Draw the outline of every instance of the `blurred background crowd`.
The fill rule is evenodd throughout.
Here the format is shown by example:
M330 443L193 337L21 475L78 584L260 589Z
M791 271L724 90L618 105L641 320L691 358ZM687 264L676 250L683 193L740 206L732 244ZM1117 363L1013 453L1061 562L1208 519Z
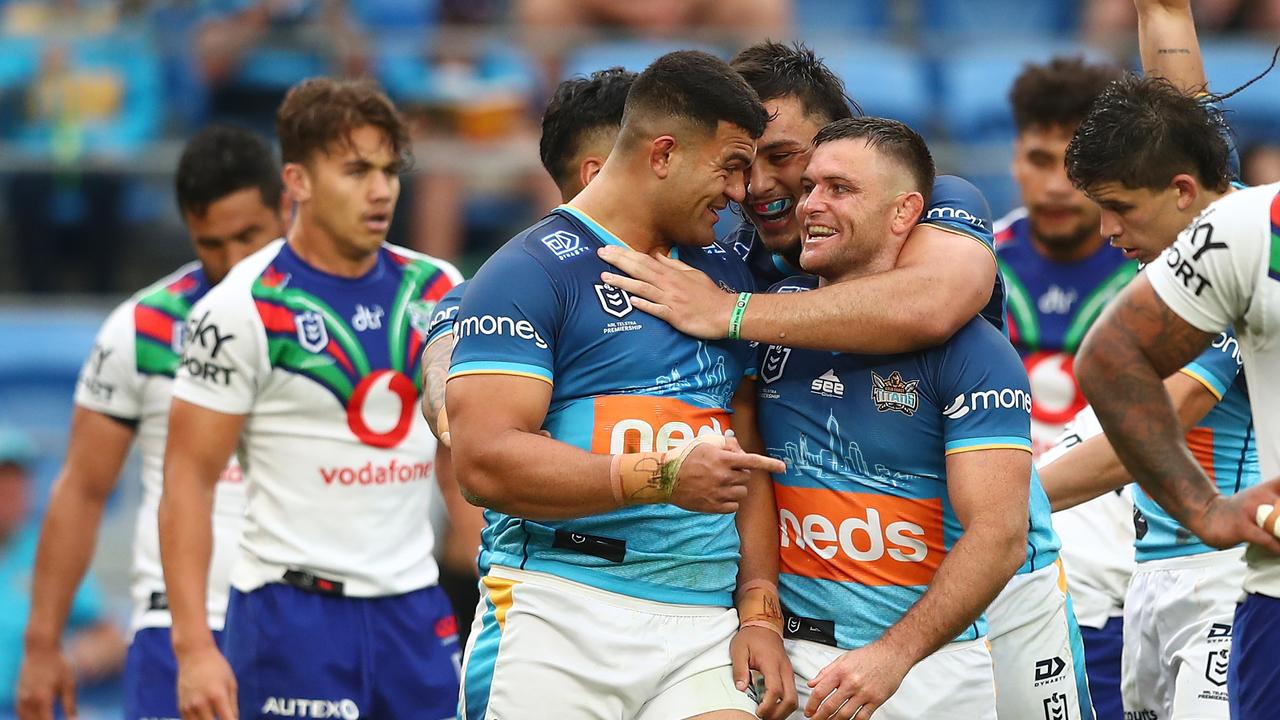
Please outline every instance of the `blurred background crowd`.
M557 192L537 161L538 118L557 81L616 64L637 71L666 50L694 47L726 57L761 38L802 39L824 57L867 113L899 118L929 139L940 171L966 176L984 191L997 218L1022 204L1009 170L1014 130L1008 90L1025 63L1065 54L1137 64L1132 0L99 0L0 0L0 429L0 481L0 718L8 711L19 656L33 529L64 443L74 378L107 308L192 257L172 193L172 173L183 142L194 130L220 120L272 134L274 110L290 84L316 74L375 77L411 120L417 150L392 227L391 241L451 260L469 275L494 249L557 202ZM1280 0L1194 0L1211 89L1224 93L1264 70L1280 37ZM122 481L95 564L102 590L89 586L82 606L85 677L108 675L116 656L103 627L124 624L134 483ZM1279 71L1226 102L1250 185L1280 180L1280 77ZM113 717L111 681L88 699L87 717ZM727 212L720 223L726 233L739 219Z

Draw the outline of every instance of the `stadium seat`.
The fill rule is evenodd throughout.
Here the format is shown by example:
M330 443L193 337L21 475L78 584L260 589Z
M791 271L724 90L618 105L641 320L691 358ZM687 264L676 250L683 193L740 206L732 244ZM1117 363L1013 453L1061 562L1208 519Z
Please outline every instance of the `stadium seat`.
M920 0L918 5L924 30L929 33L965 36L984 36L992 42L1003 43L1006 38L1032 35L1069 33L1077 26L1079 3L1056 0L1019 0L1015 3L1008 0Z
M1047 38L1014 42L995 43L949 52L937 59L940 111L945 128L952 141L973 142L1011 139L1014 133L1013 120L1007 97L1013 82L1027 63L1045 62L1055 56L1083 56L1094 61L1111 60L1108 56L1080 45Z
M350 11L354 20L364 27L376 31L380 34L386 31L401 32L420 32L435 26L438 19L438 0L362 0L350 4Z
M429 104L480 102L495 94L526 96L532 92L535 83L534 64L518 48L495 45L480 49L470 65L457 64L442 66L431 63L424 55L419 41L414 43L393 42L379 50L377 57L378 78L391 97L398 102Z
M807 41L819 41L825 36L837 35L846 36L849 32L866 34L886 32L893 21L888 0L860 0L853 2L846 0L794 0L794 21L797 36Z
M583 76L616 65L635 72L643 71L655 58L672 51L693 49L702 50L718 56L724 56L723 52L718 48L694 41L664 40L622 40L594 43L570 51L565 57L562 69L562 79L577 76Z
M1225 101L1225 106L1229 111L1228 120L1238 135L1242 146L1258 142L1280 142L1280 79L1280 69L1276 69L1237 95ZM1239 40L1235 41L1208 41L1201 44L1210 90L1216 93L1228 93L1265 71L1276 47L1270 42Z
M927 67L919 53L904 47L869 39L865 40L850 40L828 47L820 43L815 46L815 50L845 83L849 96L855 100L867 114L895 118L924 134L932 113L932 97L929 89Z

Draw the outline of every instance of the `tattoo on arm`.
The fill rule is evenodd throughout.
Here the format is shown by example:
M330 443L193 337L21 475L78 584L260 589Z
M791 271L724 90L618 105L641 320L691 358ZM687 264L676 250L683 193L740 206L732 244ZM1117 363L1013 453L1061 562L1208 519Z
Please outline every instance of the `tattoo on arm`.
M1189 55L1193 52L1188 48L1157 48L1157 54L1164 55Z
M1213 337L1187 324L1159 300L1146 282L1139 279L1140 288L1131 288L1095 327L1088 341L1094 372L1088 372L1082 384L1118 456L1143 489L1175 518L1189 526L1218 492L1188 450L1178 417L1161 380L1197 356Z
M434 429L440 412L445 406L445 386L456 341L455 335L449 334L439 338L428 346L424 352L423 373L423 393L428 412L427 420Z

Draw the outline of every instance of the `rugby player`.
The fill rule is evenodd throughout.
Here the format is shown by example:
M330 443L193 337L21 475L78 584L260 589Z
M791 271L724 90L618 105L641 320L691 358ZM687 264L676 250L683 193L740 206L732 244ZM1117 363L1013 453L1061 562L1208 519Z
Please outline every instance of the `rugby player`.
M539 149L541 163L556 184L563 203L568 203L598 174L614 145L622 118L625 99L637 74L618 67L593 72L589 77L571 78L560 83L544 111ZM437 303L423 360L423 413L431 425L434 434L447 446L449 442L447 415L445 411L444 390L455 341L452 331L453 321L467 283L463 281Z
M598 280L606 266L594 253L602 244L627 244L641 251L677 255L733 290L746 289L752 281L742 260L713 243L717 211L744 197L745 174L768 116L755 93L724 63L704 53L685 51L663 55L636 79L628 96L617 142L595 179L572 200L498 250L472 279L453 328L457 339L446 399L459 483L471 501L488 509L482 549L484 612L468 644L459 717L638 718L779 718L794 708L794 686L782 644L776 593L776 523L768 471L782 471L782 462L744 452L723 435L730 429L730 402L754 355L745 343L699 341L680 334L666 323L635 311L627 294ZM766 693L759 703L750 700L730 670L734 655L765 675ZM754 418L736 414L743 446L752 447ZM740 563L738 534L767 541L744 550Z
M1003 329L1004 285L995 268L989 208L977 189L960 178L944 176L934 181L924 220L911 231L895 268L803 294L761 295L768 308L789 307L795 312L785 323L785 338L767 341L812 349L866 352L903 352L939 344L910 308L932 304L931 313L952 323L957 304ZM781 220L761 213L799 196L801 175L807 163L814 133L841 107L846 118L850 111L842 83L806 47L763 43L744 50L732 63L763 98L771 117L751 172L747 213L754 221L732 235L729 243L746 256L760 290L785 277L797 261L801 246L798 219L789 217L790 236ZM988 614L1001 710L1006 716L1021 717L1042 712L1045 702L1057 702L1056 694L1066 697L1070 718L1091 716L1082 642L1057 563L1060 544L1049 519L1049 505L1037 479L1033 479L1026 561ZM608 245L598 252L632 277L605 273L602 279L631 293L636 307L649 311L696 335L701 331L698 319L736 298L677 260L654 258ZM984 283L985 291L963 290L954 297L919 290L919 282L939 283L934 287L947 288L952 283ZM900 332L877 332L887 307L889 315L901 307ZM747 295L740 335L747 338L746 322L756 301ZM809 297L831 297L831 305L814 306ZM849 312L844 318L829 317L833 307ZM751 339L767 340L767 335L751 333ZM1037 662L1055 672L1036 671ZM899 285L884 284L891 274ZM848 332L849 327L866 328L864 332ZM882 293L882 297L864 296L864 292ZM951 275L961 267L967 276ZM931 254L920 257L912 247ZM762 227L758 237L750 225Z
M435 443L417 411L416 368L433 304L461 278L447 263L384 244L409 146L406 130L392 103L370 83L312 79L292 87L276 114L285 186L298 211L287 237L245 260L192 310L182 368L175 381L160 514L161 549L173 620L173 644L179 665L178 701L184 718L287 716L445 718L455 711L458 687L456 622L437 580L428 515ZM240 554L232 571L224 658L205 626L203 597L209 560L209 501L218 461L238 446L249 496Z
M177 667L170 640L170 618L160 560L156 515L161 496L163 454L173 378L179 366L187 312L238 262L283 233L281 172L265 142L247 131L214 126L195 135L183 150L175 176L176 201L198 258L118 306L104 324L78 381L65 465L53 487L33 575L32 611L27 631L17 710L23 720L52 718L55 702L69 715L76 714L72 672L59 646L73 597L89 566L105 504L117 484L131 446L136 439L141 457L142 496L133 539L131 639L124 675L124 718L177 718ZM231 565L240 531L245 501L240 468L223 456L212 508L213 558L205 603L208 627L216 639L222 633Z
M1066 422L1086 405L1073 376L1072 358L1084 333L1105 305L1136 274L1138 264L1107 244L1099 232L1098 208L1068 180L1063 159L1071 134L1107 83L1123 74L1118 66L1060 56L1042 65L1027 65L1009 91L1016 132L1012 173L1024 204L995 223L996 254L1008 292L1006 323L1012 343L1022 356L1032 388L1033 459L1062 434ZM1118 492L1105 495L1052 517L1086 654L1088 681L1095 712L1101 720L1121 720L1123 711L1120 697L1123 598L1132 569L1132 556L1114 551L1133 542L1132 503ZM1024 671L1034 687L1058 661L1035 656Z
M1069 146L1067 160L1072 181L1096 199L1103 209L1102 232L1152 267L1130 285L1085 339L1077 374L1106 434L1079 447L1093 445L1093 478L1118 475L1116 455L1143 490L1134 497L1152 541L1126 600L1141 609L1144 632L1130 639L1130 609L1126 607L1125 706L1133 714L1246 718L1274 716L1272 610L1256 611L1280 585L1268 577L1261 554L1248 554L1253 568L1242 579L1248 599L1230 616L1241 582L1236 545L1248 540L1274 552L1280 545L1255 524L1254 509L1276 495L1272 482L1248 489L1256 477L1248 445L1258 439L1262 477L1273 476L1278 468L1268 429L1267 395L1231 372L1239 342L1245 366L1256 378L1266 376L1268 356L1250 354L1276 304L1268 300L1264 241L1270 234L1269 210L1278 187L1235 192L1231 184L1232 149L1218 110L1192 94L1205 91L1204 73L1188 1L1138 2L1143 63L1151 78L1125 80L1103 94ZM1178 395L1173 382L1205 388L1189 400ZM1233 266L1247 252L1253 265ZM1177 242L1156 259L1188 221Z
M769 345L762 355L758 413L761 435L770 455L787 461L787 472L773 476L781 528L781 599L788 612L788 648L807 718L996 718L996 689L982 612L1025 559L1031 469L1029 415L1027 379L1016 352L993 325L976 316L947 343L926 351L872 355L824 352ZM923 138L898 121L861 117L833 122L817 133L798 208L803 240L799 264L814 275L796 275L774 286L774 292L800 292L891 269L909 231L923 213L935 170ZM980 406L976 398L1008 396L1009 401Z
M626 96L636 75L618 66L592 73L589 77L564 80L557 88L544 113L539 147L542 164L557 185L563 202L568 202L598 173L613 146L621 120ZM459 622L460 638L465 644L478 600L476 554L485 520L478 509L463 501L451 472L438 474L451 523L441 558L441 586L449 595ZM453 324L467 281L455 285L436 305L422 359L422 412L442 445L448 447L450 438L443 394L454 347Z

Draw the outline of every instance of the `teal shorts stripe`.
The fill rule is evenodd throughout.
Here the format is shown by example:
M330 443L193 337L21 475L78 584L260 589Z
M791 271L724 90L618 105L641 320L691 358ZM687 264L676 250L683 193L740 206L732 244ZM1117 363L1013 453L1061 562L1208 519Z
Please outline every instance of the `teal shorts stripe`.
M1084 720L1093 720L1095 716L1092 700L1089 689L1086 667L1086 657L1082 634L1075 615L1071 596L1069 590L1066 595L1066 614L1070 644L1073 660L1073 668L1077 687L1080 710L1080 717Z
M492 601L486 596L484 600L486 609L482 617L482 625L466 664L458 716L460 720L483 720L486 714L501 637L501 628L496 618L497 611Z

